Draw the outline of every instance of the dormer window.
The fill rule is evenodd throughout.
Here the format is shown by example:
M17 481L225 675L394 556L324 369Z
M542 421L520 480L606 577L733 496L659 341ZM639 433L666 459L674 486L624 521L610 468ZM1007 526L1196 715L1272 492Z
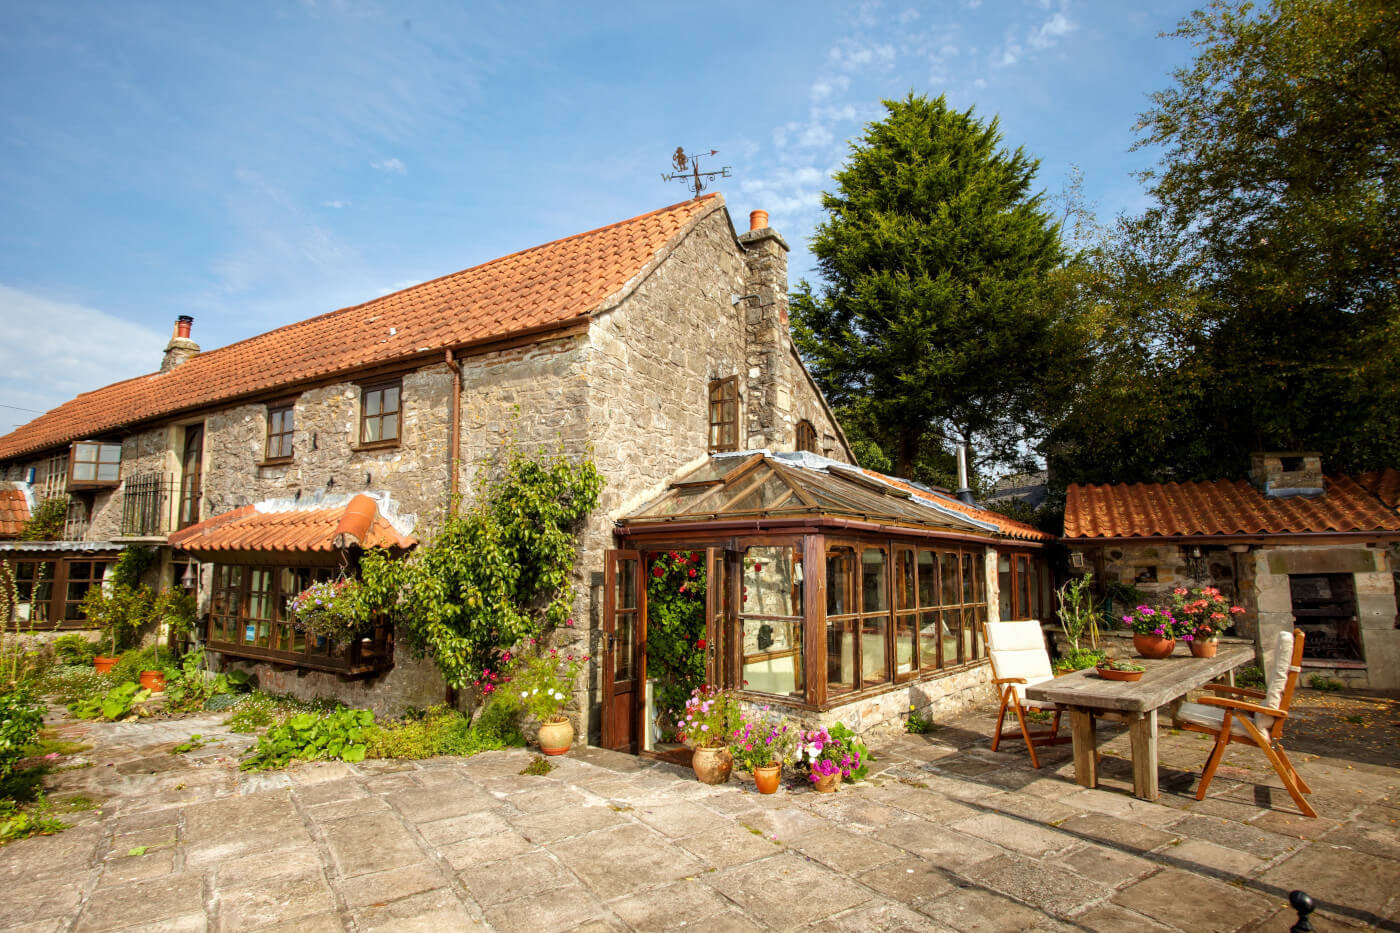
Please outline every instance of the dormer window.
M72 445L69 458L69 486L81 487L114 486L119 482L122 450L122 444L96 441L79 441Z

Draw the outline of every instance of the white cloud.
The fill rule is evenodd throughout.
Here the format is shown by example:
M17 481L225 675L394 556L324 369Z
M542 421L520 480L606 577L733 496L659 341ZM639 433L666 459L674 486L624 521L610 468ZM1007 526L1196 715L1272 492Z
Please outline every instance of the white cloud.
M342 209L351 206L351 202L347 200L333 200L322 202L323 207L334 209Z
M815 102L823 101L839 93L843 93L849 89L851 79L843 74L820 78L814 82L811 89L811 99Z
M379 296L382 296L394 293L418 284L424 280L412 279L407 279L395 282L390 287L378 289Z
M1048 48L1060 39L1077 29L1077 25L1066 17L1063 12L1056 12L1039 27L1029 38L1030 44L1036 48Z
M920 15L918 10L911 8L902 11L898 18L898 22L904 26L918 19Z
M894 47L888 44L863 42L847 39L831 49L828 56L831 62L846 71L856 71L871 67L887 68L895 64L896 54Z
M82 393L117 381L157 371L169 334L158 332L91 307L47 298L0 284L0 315L7 323L7 339L0 344L0 396L6 405L46 411ZM5 407L0 410L0 433L7 433L16 424L27 422L38 415Z
M994 64L998 67L1008 67L1016 64L1020 59L1023 53L1022 47L1018 44L1013 42L1008 44L1003 50L999 58L995 59Z
M406 174L406 166L399 158L389 158L381 160L372 160L370 163L371 167L387 174Z

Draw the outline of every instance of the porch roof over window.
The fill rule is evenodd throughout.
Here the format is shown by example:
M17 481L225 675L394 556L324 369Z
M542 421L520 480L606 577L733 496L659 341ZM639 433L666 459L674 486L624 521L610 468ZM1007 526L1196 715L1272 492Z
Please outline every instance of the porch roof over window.
M215 557L229 553L272 552L330 554L348 546L377 547L405 550L415 546L416 540L395 526L394 518L384 512L376 498L360 493L352 498L342 497L303 504L278 499L245 506L212 517L174 533L168 538L171 546L201 556Z
M649 526L717 527L737 521L772 523L784 520L857 521L972 537L1023 537L1028 541L1041 537L1039 532L912 484L807 452L780 453L758 450L711 456L704 464L673 481L663 494L619 522L629 532L642 532ZM1007 525L1018 525L1026 534L1012 534Z

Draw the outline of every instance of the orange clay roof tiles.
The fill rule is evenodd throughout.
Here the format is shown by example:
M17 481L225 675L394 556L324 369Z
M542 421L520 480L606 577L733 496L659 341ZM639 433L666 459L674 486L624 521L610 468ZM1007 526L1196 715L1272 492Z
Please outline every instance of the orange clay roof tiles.
M0 438L0 459L37 451L150 419L339 374L456 348L564 325L605 308L657 259L660 252L697 220L724 207L721 196L710 195L516 253L358 305L318 316L197 356L169 372L140 376L81 395Z
M1388 467L1383 470L1361 474L1356 477L1358 482L1366 489L1378 497L1384 504L1393 509L1400 509L1400 470Z
M213 517L171 534L168 539L171 546L199 554L235 552L336 552L332 539L347 506L270 511L259 511L257 506L248 505ZM382 515L376 515L362 544L365 548L378 547L408 549L416 544L415 538L399 534Z
M996 512L971 506L954 497L922 489L897 478L863 468L863 472L920 497L936 502L941 506L980 521L995 525L1001 534L1012 539L1030 541L1054 541L1054 535L1046 533Z
M1249 482L1224 480L1182 483L1068 486L1064 538L1120 538L1166 536L1237 536L1359 532L1400 532L1400 514L1382 502L1375 489L1388 488L1393 496L1400 487L1400 477L1381 482L1392 470L1356 478L1345 475L1328 476L1325 495L1318 497L1267 498ZM1360 481L1374 476L1374 489Z
M27 499L23 491L15 489L0 490L0 538L18 538L30 517Z

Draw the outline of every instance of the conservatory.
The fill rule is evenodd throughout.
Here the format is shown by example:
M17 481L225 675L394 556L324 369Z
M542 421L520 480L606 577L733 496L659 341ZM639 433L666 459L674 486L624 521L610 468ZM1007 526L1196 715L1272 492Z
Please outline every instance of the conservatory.
M649 751L665 741L667 720L696 679L735 690L743 700L780 707L806 721L843 721L860 731L903 718L913 706L925 713L970 703L988 676L981 624L993 619L1038 617L1050 591L1043 551L1051 536L946 494L805 452L718 454L671 484L664 494L619 522L615 532L621 548L608 553L603 618L603 745Z

